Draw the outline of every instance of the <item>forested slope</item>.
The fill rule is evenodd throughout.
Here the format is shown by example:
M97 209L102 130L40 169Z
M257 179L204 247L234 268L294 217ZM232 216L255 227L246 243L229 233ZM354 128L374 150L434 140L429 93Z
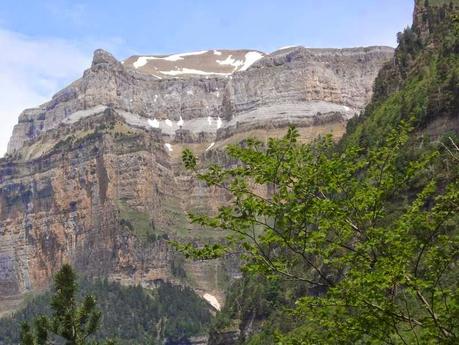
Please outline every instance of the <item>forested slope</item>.
M96 335L97 339L114 339L119 344L161 344L167 339L172 345L175 341L184 340L191 336L205 334L211 321L212 316L209 310L210 306L190 289L158 281L158 288L154 290L141 288L140 286L126 287L103 280L95 280L81 279L79 296L90 294L94 295L103 315L102 324ZM19 343L20 325L22 321L29 321L41 314L49 314L51 293L49 292L31 299L21 311L15 313L13 317L0 319L0 344L10 345Z

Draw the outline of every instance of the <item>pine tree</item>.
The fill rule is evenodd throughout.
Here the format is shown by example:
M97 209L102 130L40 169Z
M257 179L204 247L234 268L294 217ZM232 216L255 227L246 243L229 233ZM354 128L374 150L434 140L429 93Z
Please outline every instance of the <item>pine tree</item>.
M21 345L44 345L52 343L52 338L59 337L64 339L66 345L75 345L98 344L98 343L90 340L100 326L101 314L97 307L95 298L91 295L85 296L82 302L78 303L76 296L78 289L76 281L77 277L74 271L70 265L64 264L58 273L54 276L54 294L52 298L51 305L53 312L52 317L42 316L37 317L33 322L33 327L26 323L23 324L21 330ZM106 344L113 344L113 341L107 341Z

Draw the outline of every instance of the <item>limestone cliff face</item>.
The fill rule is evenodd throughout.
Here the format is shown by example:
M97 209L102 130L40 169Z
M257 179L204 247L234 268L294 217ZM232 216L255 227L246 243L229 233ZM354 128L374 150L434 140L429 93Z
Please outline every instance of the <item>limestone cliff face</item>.
M159 131L130 128L115 111L109 109L79 121L77 133L67 126L46 132L34 146L52 145L48 152L27 161L3 160L0 165L0 294L3 307L21 299L24 293L45 288L48 284L53 272L64 262L72 262L77 269L90 275L105 276L123 283L153 286L158 279L190 284L200 293L210 293L223 301L222 290L228 275L232 276L231 267L225 268L221 262L199 263L188 263L171 251L167 242L170 238L191 241L213 241L219 238L211 233L207 234L188 225L185 210L205 210L214 207L206 189L190 180L164 148Z
M131 58L121 64L106 51L96 50L92 65L82 77L55 95L49 103L22 112L9 145L7 158L0 159L0 313L15 308L27 293L47 288L52 275L63 262L70 262L89 275L102 275L126 284L141 284L153 287L158 279L191 285L198 293L214 295L221 304L226 281L239 275L233 262L236 258L212 262L187 262L171 250L167 240L178 239L200 243L218 241L223 235L194 227L187 222L186 211L211 212L227 199L225 195L194 180L184 171L180 163L180 153L184 147L191 147L204 161L225 163L225 157L221 150L227 143L239 141L248 135L263 137L281 135L289 123L299 126L303 140L309 140L319 134L331 132L337 137L342 134L346 120L362 109L371 96L371 85L381 65L391 57L392 49L383 47L344 49L308 49L297 47L278 51L260 58L249 67L243 69L236 58L242 52L249 61L248 51L227 52L219 61L232 62L235 71L209 69L198 72L188 67L185 57L176 71L194 71L169 78L167 73L153 75L156 64L141 69L134 66L139 57Z

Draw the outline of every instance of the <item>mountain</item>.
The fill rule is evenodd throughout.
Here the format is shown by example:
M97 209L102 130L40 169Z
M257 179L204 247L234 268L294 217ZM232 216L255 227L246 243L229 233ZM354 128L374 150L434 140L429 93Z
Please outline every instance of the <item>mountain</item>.
M71 262L79 272L89 277L105 277L114 282L153 288L161 281L190 287L218 310L224 304L227 285L240 275L237 256L206 262L187 261L172 249L168 240L177 239L200 243L218 242L224 235L189 224L186 211L213 212L228 197L224 193L207 187L192 178L181 165L180 156L184 147L191 148L204 162L230 164L221 149L228 143L239 142L251 134L263 138L282 135L289 123L298 126L302 140L308 141L323 133L331 133L338 139L344 132L347 120L362 111L372 96L372 84L381 66L393 57L393 49L386 47L338 49L314 49L291 47L268 54L244 50L216 50L160 56L135 56L121 62L105 51L97 49L90 68L77 80L56 94L49 102L21 114L9 144L7 156L0 160L0 312L7 313L18 308L27 295L46 290L53 274L65 262Z
M385 47L376 47L345 49L307 49L300 46L277 51L261 58L261 52L215 51L222 53L222 60L213 51L205 52L177 54L166 57L131 57L122 63L103 50L96 50L91 68L84 72L83 77L56 94L51 101L37 108L25 110L20 116L9 144L8 153L18 152L27 141L29 147L44 133L63 125L71 125L79 120L102 112L109 107L117 111L128 125L147 129L159 128L163 137L171 141L207 142L220 141L239 132L257 128L285 126L286 121L295 123L302 127L309 126L315 122L338 122L351 117L362 109L371 95L372 84L378 70L392 55L393 49ZM40 155L42 151L21 150L27 159ZM219 61L231 61L232 65L219 65ZM156 68L168 68L160 72L150 72ZM258 59L255 63L250 54L255 54ZM146 65L135 67L139 60ZM182 74L183 71L196 74Z

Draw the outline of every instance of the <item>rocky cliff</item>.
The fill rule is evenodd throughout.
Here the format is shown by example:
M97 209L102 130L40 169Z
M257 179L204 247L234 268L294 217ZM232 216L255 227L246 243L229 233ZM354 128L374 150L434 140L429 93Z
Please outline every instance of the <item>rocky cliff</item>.
M289 124L298 125L303 141L325 133L341 136L347 120L363 109L372 95L372 84L380 68L393 54L392 48L378 47L343 49L310 49L294 47L280 50L268 55L253 51L211 51L163 56L134 56L121 63L105 51L96 50L92 65L81 78L59 92L48 102L37 108L25 110L20 116L9 144L7 156L0 160L0 313L15 308L26 294L46 288L52 275L64 261L70 262L88 275L102 275L123 283L150 286L161 280L190 285L218 309L224 300L223 291L228 280L239 276L231 257L224 261L206 262L187 262L169 247L168 239L181 239L198 243L218 241L221 234L194 227L187 222L186 211L212 212L225 200L226 196L199 183L186 174L180 163L180 152L188 146L207 162L225 162L221 148L231 142L237 142L251 134L263 138L280 135Z

